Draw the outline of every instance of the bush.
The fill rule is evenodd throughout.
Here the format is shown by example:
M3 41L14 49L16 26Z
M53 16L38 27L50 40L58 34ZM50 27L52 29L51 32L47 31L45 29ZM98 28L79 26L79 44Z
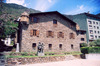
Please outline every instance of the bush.
M87 47L89 45L85 43L82 43L81 46L83 47Z
M100 53L100 47L89 47L89 53Z
M28 56L28 53L24 52L20 54L23 56Z
M89 47L81 47L81 52L85 54L88 54Z
M92 53L100 53L100 47L81 47L81 52L85 54Z

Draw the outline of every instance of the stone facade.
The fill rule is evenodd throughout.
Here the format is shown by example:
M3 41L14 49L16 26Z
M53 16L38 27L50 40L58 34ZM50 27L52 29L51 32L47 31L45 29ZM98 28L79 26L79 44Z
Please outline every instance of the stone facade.
M57 12L50 12L46 13L46 12L44 13L30 14L29 19L30 17L30 21L28 25L21 22L20 31L21 29L23 30L19 32L23 34L20 34L19 38L21 38L19 44L20 42L20 48L21 50L19 51L24 52L37 52L37 47L39 42L43 43L44 45L44 52L67 52L76 51L80 51L80 45L82 36L84 38L84 42L83 40L82 43L86 43L86 34L82 35L76 30L76 23L73 22L67 18L64 17L64 16ZM34 30L34 29L39 31L38 34L38 36L30 36L30 31L33 30ZM31 17L35 17L38 18L38 23L35 23L31 22ZM52 31L53 33L53 37L47 37L47 31ZM64 35L63 39L62 37L60 37L58 38L58 32L62 32ZM73 33L74 34L74 38L71 38L70 40L70 33ZM56 21L57 19L57 22L56 27L53 23L54 18ZM33 44L34 42L36 45L35 49L34 50L32 46ZM51 49L49 49L49 44L52 44ZM60 44L63 46L59 47L59 45Z

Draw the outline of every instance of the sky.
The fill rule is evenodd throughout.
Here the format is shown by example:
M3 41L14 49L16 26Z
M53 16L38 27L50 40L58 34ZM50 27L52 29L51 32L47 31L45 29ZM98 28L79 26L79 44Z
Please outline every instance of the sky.
M9 3L13 3L24 6L30 8L44 12L53 11L57 11L63 14L72 15L73 15L86 12L90 12L92 14L96 14L100 13L100 0L7 0L4 2Z

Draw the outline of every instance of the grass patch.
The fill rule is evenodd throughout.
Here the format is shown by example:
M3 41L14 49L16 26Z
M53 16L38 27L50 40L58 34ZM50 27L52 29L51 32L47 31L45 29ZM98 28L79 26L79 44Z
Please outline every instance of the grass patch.
M6 58L22 58L26 57L24 58L28 57L26 58L39 57L46 57L57 56L61 56L74 55L79 55L83 53L77 52L64 52L60 53L50 52L45 52L45 56L37 56L36 53L30 52L28 53L24 52L18 53L12 52L14 53L10 53L9 55L6 55ZM14 54L18 54L19 55L14 55Z

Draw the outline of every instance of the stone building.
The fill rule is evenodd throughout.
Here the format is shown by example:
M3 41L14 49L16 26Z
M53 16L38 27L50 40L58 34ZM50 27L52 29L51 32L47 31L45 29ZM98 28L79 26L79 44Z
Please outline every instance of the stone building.
M29 14L29 15L24 12L21 17L19 24L18 37L18 41L20 49L20 52L37 52L37 47L39 42L43 43L44 45L44 52L67 52L76 51L80 51L80 43L86 43L86 32L82 30L80 30L80 27L74 22L63 15L56 11L52 11L54 12L49 12L33 13Z
M100 17L99 17L96 15L95 15L88 13L80 13L82 14L73 15L73 17L72 17L74 22L75 22L79 25L81 30L85 30L86 32L87 43L88 43L95 40L100 39Z

